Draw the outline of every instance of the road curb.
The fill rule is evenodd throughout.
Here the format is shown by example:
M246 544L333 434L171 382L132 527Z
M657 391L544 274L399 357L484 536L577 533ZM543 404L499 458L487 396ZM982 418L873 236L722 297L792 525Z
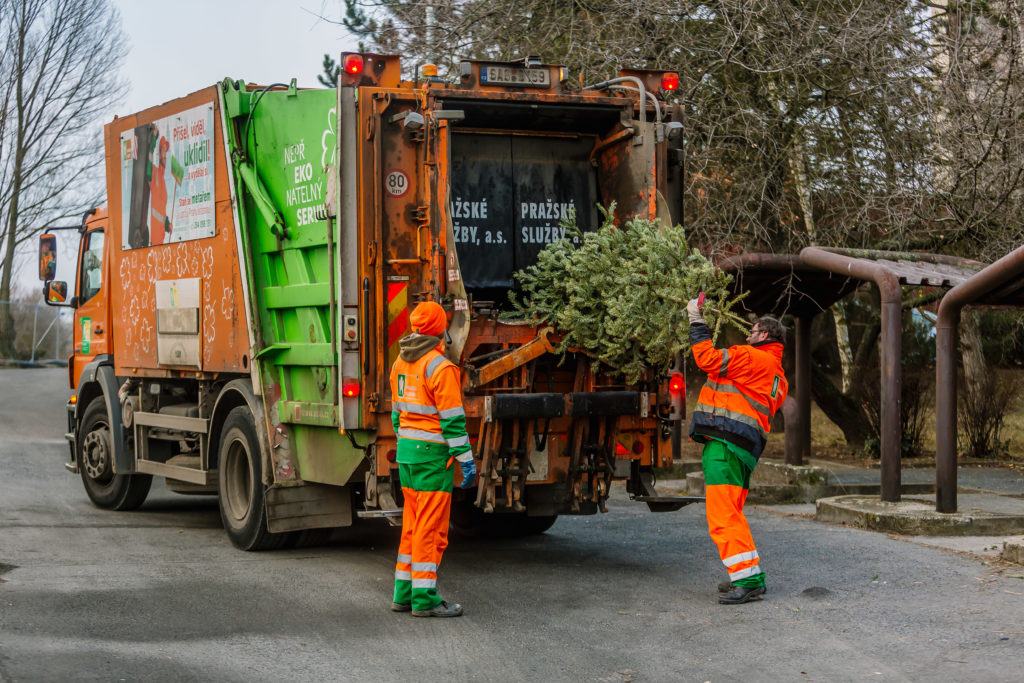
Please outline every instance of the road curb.
M987 511L975 508L951 513L936 513L934 500L923 498L907 498L895 503L881 501L877 496L849 495L821 499L817 501L815 519L824 522L840 523L864 529L912 535L947 536L1000 535L1012 535L1024 532L1024 514L1011 514Z

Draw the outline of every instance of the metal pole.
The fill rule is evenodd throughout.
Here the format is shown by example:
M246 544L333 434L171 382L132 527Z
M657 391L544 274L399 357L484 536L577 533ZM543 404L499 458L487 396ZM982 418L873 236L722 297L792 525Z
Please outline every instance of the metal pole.
M56 330L55 334L56 338L55 349L55 353L54 360L59 362L60 358L60 353L61 349L60 344L61 340L60 336L61 320L61 311L59 308L57 311L56 326Z
M901 378L900 360L901 350L901 312L902 290L896 275L882 264L816 247L806 247L801 252L801 260L805 263L849 277L875 282L881 295L881 360L880 364L881 398L881 501L899 502L901 489L901 453L900 412Z
M800 316L796 319L795 342L795 394L797 403L796 446L796 451L793 455L793 462L789 461L790 455L787 451L787 463L797 465L804 465L810 457L811 431L810 417L811 407L811 385L810 350L811 342L810 337L811 317Z
M810 459L810 407L811 397L810 384L811 380L810 369L810 317L798 316L796 322L794 352L794 375L790 393L794 402L790 408L784 408L786 420L784 460L787 465L802 466Z
M901 498L901 427L900 423L901 405L901 303L900 299L886 301L884 295L881 310L881 422L881 501L898 502Z
M49 332L58 322L58 318L54 318L39 336L38 342L35 343L33 347L33 359L34 357L34 352L36 347L42 344Z
M956 453L957 431L957 388L956 384L957 372L956 352L961 307L956 305L945 305L950 293L946 293L939 307L939 322L936 326L936 511L946 513L957 512L957 470Z
M38 305L34 306L33 329L32 347L31 350L30 361L34 362L35 355L36 337L37 327L38 309Z

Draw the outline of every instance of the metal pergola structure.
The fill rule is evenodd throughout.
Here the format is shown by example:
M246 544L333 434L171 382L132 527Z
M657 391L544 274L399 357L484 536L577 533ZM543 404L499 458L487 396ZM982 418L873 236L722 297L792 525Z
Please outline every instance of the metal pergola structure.
M854 279L837 275L803 263L798 255L745 254L726 259L718 264L724 271L733 275L733 290L738 293L746 291L750 293L737 305L740 310L757 315L792 315L795 319L794 365L795 373L792 384L797 409L794 415L788 415L785 433L784 459L787 464L802 465L810 456L810 415L811 401L810 380L810 326L813 318L856 289L860 282Z
M938 512L955 512L957 508L957 489L956 436L957 414L956 352L960 314L963 308L971 304L998 305L1024 307L1024 245L993 263L951 289L940 302L936 327L936 420L937 424L936 445L936 508Z
M1024 271L1024 247L991 266L998 271L982 277L989 270L980 262L941 255L867 250L853 250L807 247L798 255L746 254L725 259L718 266L734 275L733 290L751 292L739 305L755 315L791 315L796 319L793 392L797 405L796 414L787 418L784 462L800 466L810 454L810 325L814 316L822 312L866 282L875 283L881 295L881 407L881 501L898 502L901 494L900 415L901 374L900 369L902 287L913 286L948 289L953 295L944 318L941 305L937 342L939 356L936 415L939 422L936 477L937 511L953 513L956 509L955 359L949 349L955 349L955 338L948 340L963 305L970 303L1005 304L1014 301L1024 304L1023 285L1006 286L1005 278L1018 278Z

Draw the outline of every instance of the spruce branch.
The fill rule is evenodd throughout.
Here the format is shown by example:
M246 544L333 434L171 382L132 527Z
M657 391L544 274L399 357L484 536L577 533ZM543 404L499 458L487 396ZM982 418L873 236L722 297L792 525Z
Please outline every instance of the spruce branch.
M748 333L750 325L730 310L745 295L733 296L729 286L733 279L695 249L689 249L682 226L667 227L658 222L634 217L618 227L613 222L614 204L606 210L600 206L603 222L594 232L582 233L572 216L562 221L567 237L546 246L534 264L515 274L520 286L520 296L509 293L513 308L507 316L530 320L535 324L551 324L564 335L559 351L579 350L625 375L628 382L636 379L648 368L662 369L667 367L676 353L689 351L689 321L685 311L686 303L703 291L706 295L705 318L717 337L725 323Z

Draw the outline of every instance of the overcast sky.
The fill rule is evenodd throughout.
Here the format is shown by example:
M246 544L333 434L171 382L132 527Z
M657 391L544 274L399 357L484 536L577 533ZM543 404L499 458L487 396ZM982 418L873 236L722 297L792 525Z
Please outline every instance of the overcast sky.
M285 82L295 77L299 86L320 87L316 76L322 72L323 54L339 55L342 51L357 48L357 41L348 37L342 26L319 18L339 21L343 8L343 0L178 0L158 2L154 0L112 0L120 12L130 49L121 71L131 88L126 99L111 103L108 113L96 126L96 136L102 136L102 126L116 115L127 115L207 87L227 77L262 84ZM33 240L20 248L15 269L15 287L33 293L39 288L36 261L37 243ZM73 279L74 272L62 244L58 279Z
M316 87L324 53L336 54L356 46L356 41L347 39L342 26L321 20L319 16L338 21L343 10L343 0L178 0L158 2L154 0L113 0L121 13L123 25L131 50L122 72L131 84L131 93L115 113L123 116L211 85L226 77L264 84L297 78L300 86Z

